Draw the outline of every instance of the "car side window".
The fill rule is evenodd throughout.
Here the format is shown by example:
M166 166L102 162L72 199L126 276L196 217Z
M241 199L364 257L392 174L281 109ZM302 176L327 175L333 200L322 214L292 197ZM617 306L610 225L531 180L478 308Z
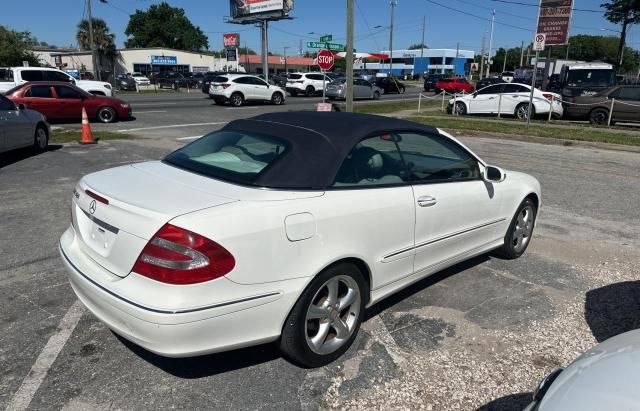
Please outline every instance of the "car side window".
M466 150L453 141L443 136L432 134L421 134L410 132L403 132L398 134L397 143L409 173L410 180L415 183L452 182L475 180L480 178L480 172L477 160L470 155Z
M21 72L21 76L23 80L28 81L44 81L43 71L41 70L22 70Z
M240 77L233 80L234 83L241 84L252 84L251 78L247 77Z
M261 86L267 86L267 83L264 81L262 79L253 77L254 78L251 78L253 84Z
M618 94L619 95L614 98L618 98L622 100L625 100L640 101L640 87L624 87L624 86L619 89Z
M64 99L81 99L82 97L80 93L70 87L62 86L54 86L54 88L58 97Z
M52 81L71 82L70 76L66 75L66 74L54 71L48 71L47 74L48 80Z
M493 85L486 87L482 89L477 92L479 94L496 94L500 93L502 89L502 85L498 84L499 85Z
M392 135L386 134L381 136L370 137L358 142L345 159L335 177L333 187L346 187L390 186L407 183L407 173Z
M10 111L15 110L15 106L13 102L5 97L1 95L0 96L0 111Z
M24 94L25 97L40 98L53 98L53 97L50 86L40 85L30 87Z

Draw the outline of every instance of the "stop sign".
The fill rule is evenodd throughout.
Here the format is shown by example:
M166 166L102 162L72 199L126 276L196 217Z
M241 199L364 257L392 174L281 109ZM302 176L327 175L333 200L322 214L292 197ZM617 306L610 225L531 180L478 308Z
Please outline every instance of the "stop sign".
M318 66L323 70L329 70L333 67L334 63L334 56L329 50L325 49L318 51L317 60Z

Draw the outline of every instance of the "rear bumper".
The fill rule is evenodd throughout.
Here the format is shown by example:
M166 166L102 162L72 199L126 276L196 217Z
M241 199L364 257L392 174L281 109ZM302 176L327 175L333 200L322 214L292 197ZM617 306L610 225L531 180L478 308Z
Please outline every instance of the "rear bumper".
M59 249L73 290L82 303L102 322L119 335L150 351L163 356L174 357L188 357L229 350L275 340L279 337L285 319L305 284L299 280L263 285L259 294L255 294L256 286L247 287L247 296L229 301L219 301L208 306L185 309L151 307L119 295L110 284L127 281L132 277L141 277L134 273L122 279L110 273L81 252L73 229L71 227L61 236Z

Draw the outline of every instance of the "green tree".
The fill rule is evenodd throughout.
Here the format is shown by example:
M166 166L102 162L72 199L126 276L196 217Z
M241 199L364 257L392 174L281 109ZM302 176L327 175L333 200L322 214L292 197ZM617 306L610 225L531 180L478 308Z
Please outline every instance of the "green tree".
M203 51L209 48L208 39L199 27L193 25L190 20L186 17L184 9L172 7L164 1L156 5L151 5L147 11L137 10L131 17L124 33L131 38L125 40L125 46L131 48L156 47L163 47L189 51Z
M569 41L569 58L574 60L595 61L602 61L617 65L619 61L619 53L618 49L619 43L619 39L614 36L605 36L577 35L571 37ZM637 72L638 66L638 60L636 56L638 52L628 47L624 47L623 52L623 63L619 70L620 73L629 72ZM552 57L557 58L565 58L566 54L566 47L554 47L552 50Z
M29 51L33 45L31 36L29 32L20 32L6 28L5 26L0 26L0 66L21 66L24 61L28 61L30 66L39 66L40 63L37 57Z
M419 44L414 44L410 45L408 49L410 50L414 50L424 48L428 48L427 45L426 45L422 43L417 43Z
M605 18L610 22L614 24L619 24L622 26L620 36L618 48L618 61L620 65L623 61L627 29L629 25L637 24L640 23L640 1L636 0L614 0L600 5L606 10L604 14Z
M116 56L115 35L111 33L107 24L104 20L97 18L92 18L93 40L97 56L97 70L101 70L109 66L114 66L114 60ZM91 50L89 31L89 19L84 19L77 25L76 38L81 49L86 50ZM106 65L104 61L108 62Z

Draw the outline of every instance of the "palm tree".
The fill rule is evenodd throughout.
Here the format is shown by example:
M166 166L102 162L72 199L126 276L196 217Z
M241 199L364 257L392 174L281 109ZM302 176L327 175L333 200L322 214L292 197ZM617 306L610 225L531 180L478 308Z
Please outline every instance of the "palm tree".
M605 18L610 22L614 24L622 24L622 29L620 33L619 52L619 64L622 65L622 59L624 51L627 31L628 26L631 25L640 23L640 0L613 0L607 3L601 4L601 6L606 10L604 14Z
M101 62L104 56L111 62L115 56L115 35L111 33L108 26L104 20L97 18L92 18L93 38L94 46L97 52L98 66L102 66ZM89 23L88 19L84 19L78 24L77 29L76 38L81 49L86 50L91 50L89 31Z

